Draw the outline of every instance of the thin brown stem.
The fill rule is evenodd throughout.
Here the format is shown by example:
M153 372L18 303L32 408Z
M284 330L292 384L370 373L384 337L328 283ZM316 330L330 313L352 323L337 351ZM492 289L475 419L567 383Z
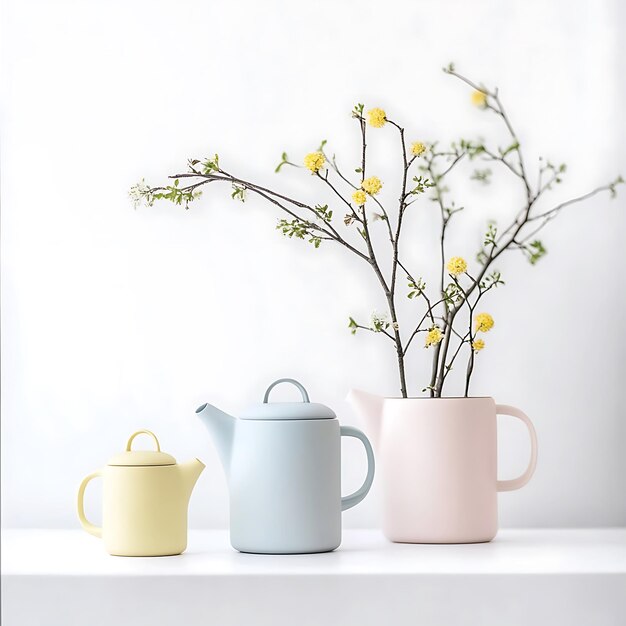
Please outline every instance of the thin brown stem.
M459 345L457 347L449 363L446 365L445 370L443 377L444 383L450 371L452 370L454 362L456 359L462 348L465 344L467 340L468 336L467 334L463 337L459 335L455 332L454 334L458 336L460 339Z
M357 323L355 323L352 328L366 330L375 333L381 333L387 337L395 343L395 341L394 337L385 330L383 329L377 330L370 327L364 326Z
M371 239L366 211L363 208L363 228L364 236L368 249L371 264L378 279L384 291L391 319L395 342L398 370L402 397L407 397L407 390L404 357L404 353L395 304L395 292L392 286L388 285L384 277L377 261ZM364 118L360 117L359 121L361 134L362 148L361 152L362 156L361 163L361 183L365 180L366 170L366 126Z
M561 203L546 212L529 217L528 221L530 222L545 218L557 213L562 209L570 205L583 201L596 195L604 191L610 191L613 187L613 185L610 184L601 186L589 192Z
M418 323L415 329L411 335L405 346L404 352L405 356L413 339L419 332L425 332L429 329L422 329L421 327L424 322L427 318L432 318L434 323L432 312L432 308L430 306ZM440 300L432 306L436 306L444 300Z
M205 179L205 183L220 181L238 184L247 189L267 199L294 218L313 225L316 230L323 233L355 254L360 258L369 262L369 258L342 237L331 224L325 221L326 227L321 226L303 218L293 211L289 210L281 203L277 200L283 200L299 208L305 209L310 212L318 220L318 216L313 207L307 204L238 177L233 176L222 170L219 170L220 175L210 174L203 174L199 176ZM185 177L185 175L176 175L169 178L180 178Z

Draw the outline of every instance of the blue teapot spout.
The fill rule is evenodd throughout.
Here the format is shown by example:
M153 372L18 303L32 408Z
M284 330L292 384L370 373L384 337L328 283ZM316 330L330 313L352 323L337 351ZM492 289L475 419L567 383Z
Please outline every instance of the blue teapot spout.
M237 419L214 406L210 404L206 403L196 409L196 413L200 418L210 433L227 477L230 475L230 466L235 428Z

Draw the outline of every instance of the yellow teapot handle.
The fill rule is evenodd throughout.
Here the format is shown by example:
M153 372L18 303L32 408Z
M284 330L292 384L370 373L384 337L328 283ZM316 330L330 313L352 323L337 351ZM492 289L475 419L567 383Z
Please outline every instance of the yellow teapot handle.
M132 434L127 442L126 451L131 451L132 443L136 436L142 434L146 434L152 437L156 445L156 448L159 453L161 451L159 442L155 434L148 430L139 430Z
M85 515L84 508L84 494L87 484L94 478L102 476L102 470L98 470L84 478L79 488L77 502L78 516L82 526L89 533L99 538L102 538L102 528L95 525L88 521Z

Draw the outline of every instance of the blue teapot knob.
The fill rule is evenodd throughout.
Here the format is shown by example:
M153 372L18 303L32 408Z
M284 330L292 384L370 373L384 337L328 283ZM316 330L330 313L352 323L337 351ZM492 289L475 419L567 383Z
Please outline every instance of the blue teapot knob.
M307 403L311 402L310 401L308 394L306 390L302 384L295 380L290 378L283 378L277 380L270 385L267 389L264 396L263 403L268 403L269 394L273 388L277 385L281 383L286 382L290 383L296 386L300 391L302 395L303 402Z

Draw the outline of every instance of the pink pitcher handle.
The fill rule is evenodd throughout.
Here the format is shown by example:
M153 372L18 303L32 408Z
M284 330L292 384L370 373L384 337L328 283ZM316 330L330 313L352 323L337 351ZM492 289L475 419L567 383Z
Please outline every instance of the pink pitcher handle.
M519 418L527 427L529 432L531 443L531 455L528 467L524 473L517 478L508 480L497 481L497 491L509 491L519 489L528 483L535 471L537 459L537 450L538 446L536 432L534 427L527 415L520 410L514 407L506 405L496 405L496 413L502 415L507 415Z

